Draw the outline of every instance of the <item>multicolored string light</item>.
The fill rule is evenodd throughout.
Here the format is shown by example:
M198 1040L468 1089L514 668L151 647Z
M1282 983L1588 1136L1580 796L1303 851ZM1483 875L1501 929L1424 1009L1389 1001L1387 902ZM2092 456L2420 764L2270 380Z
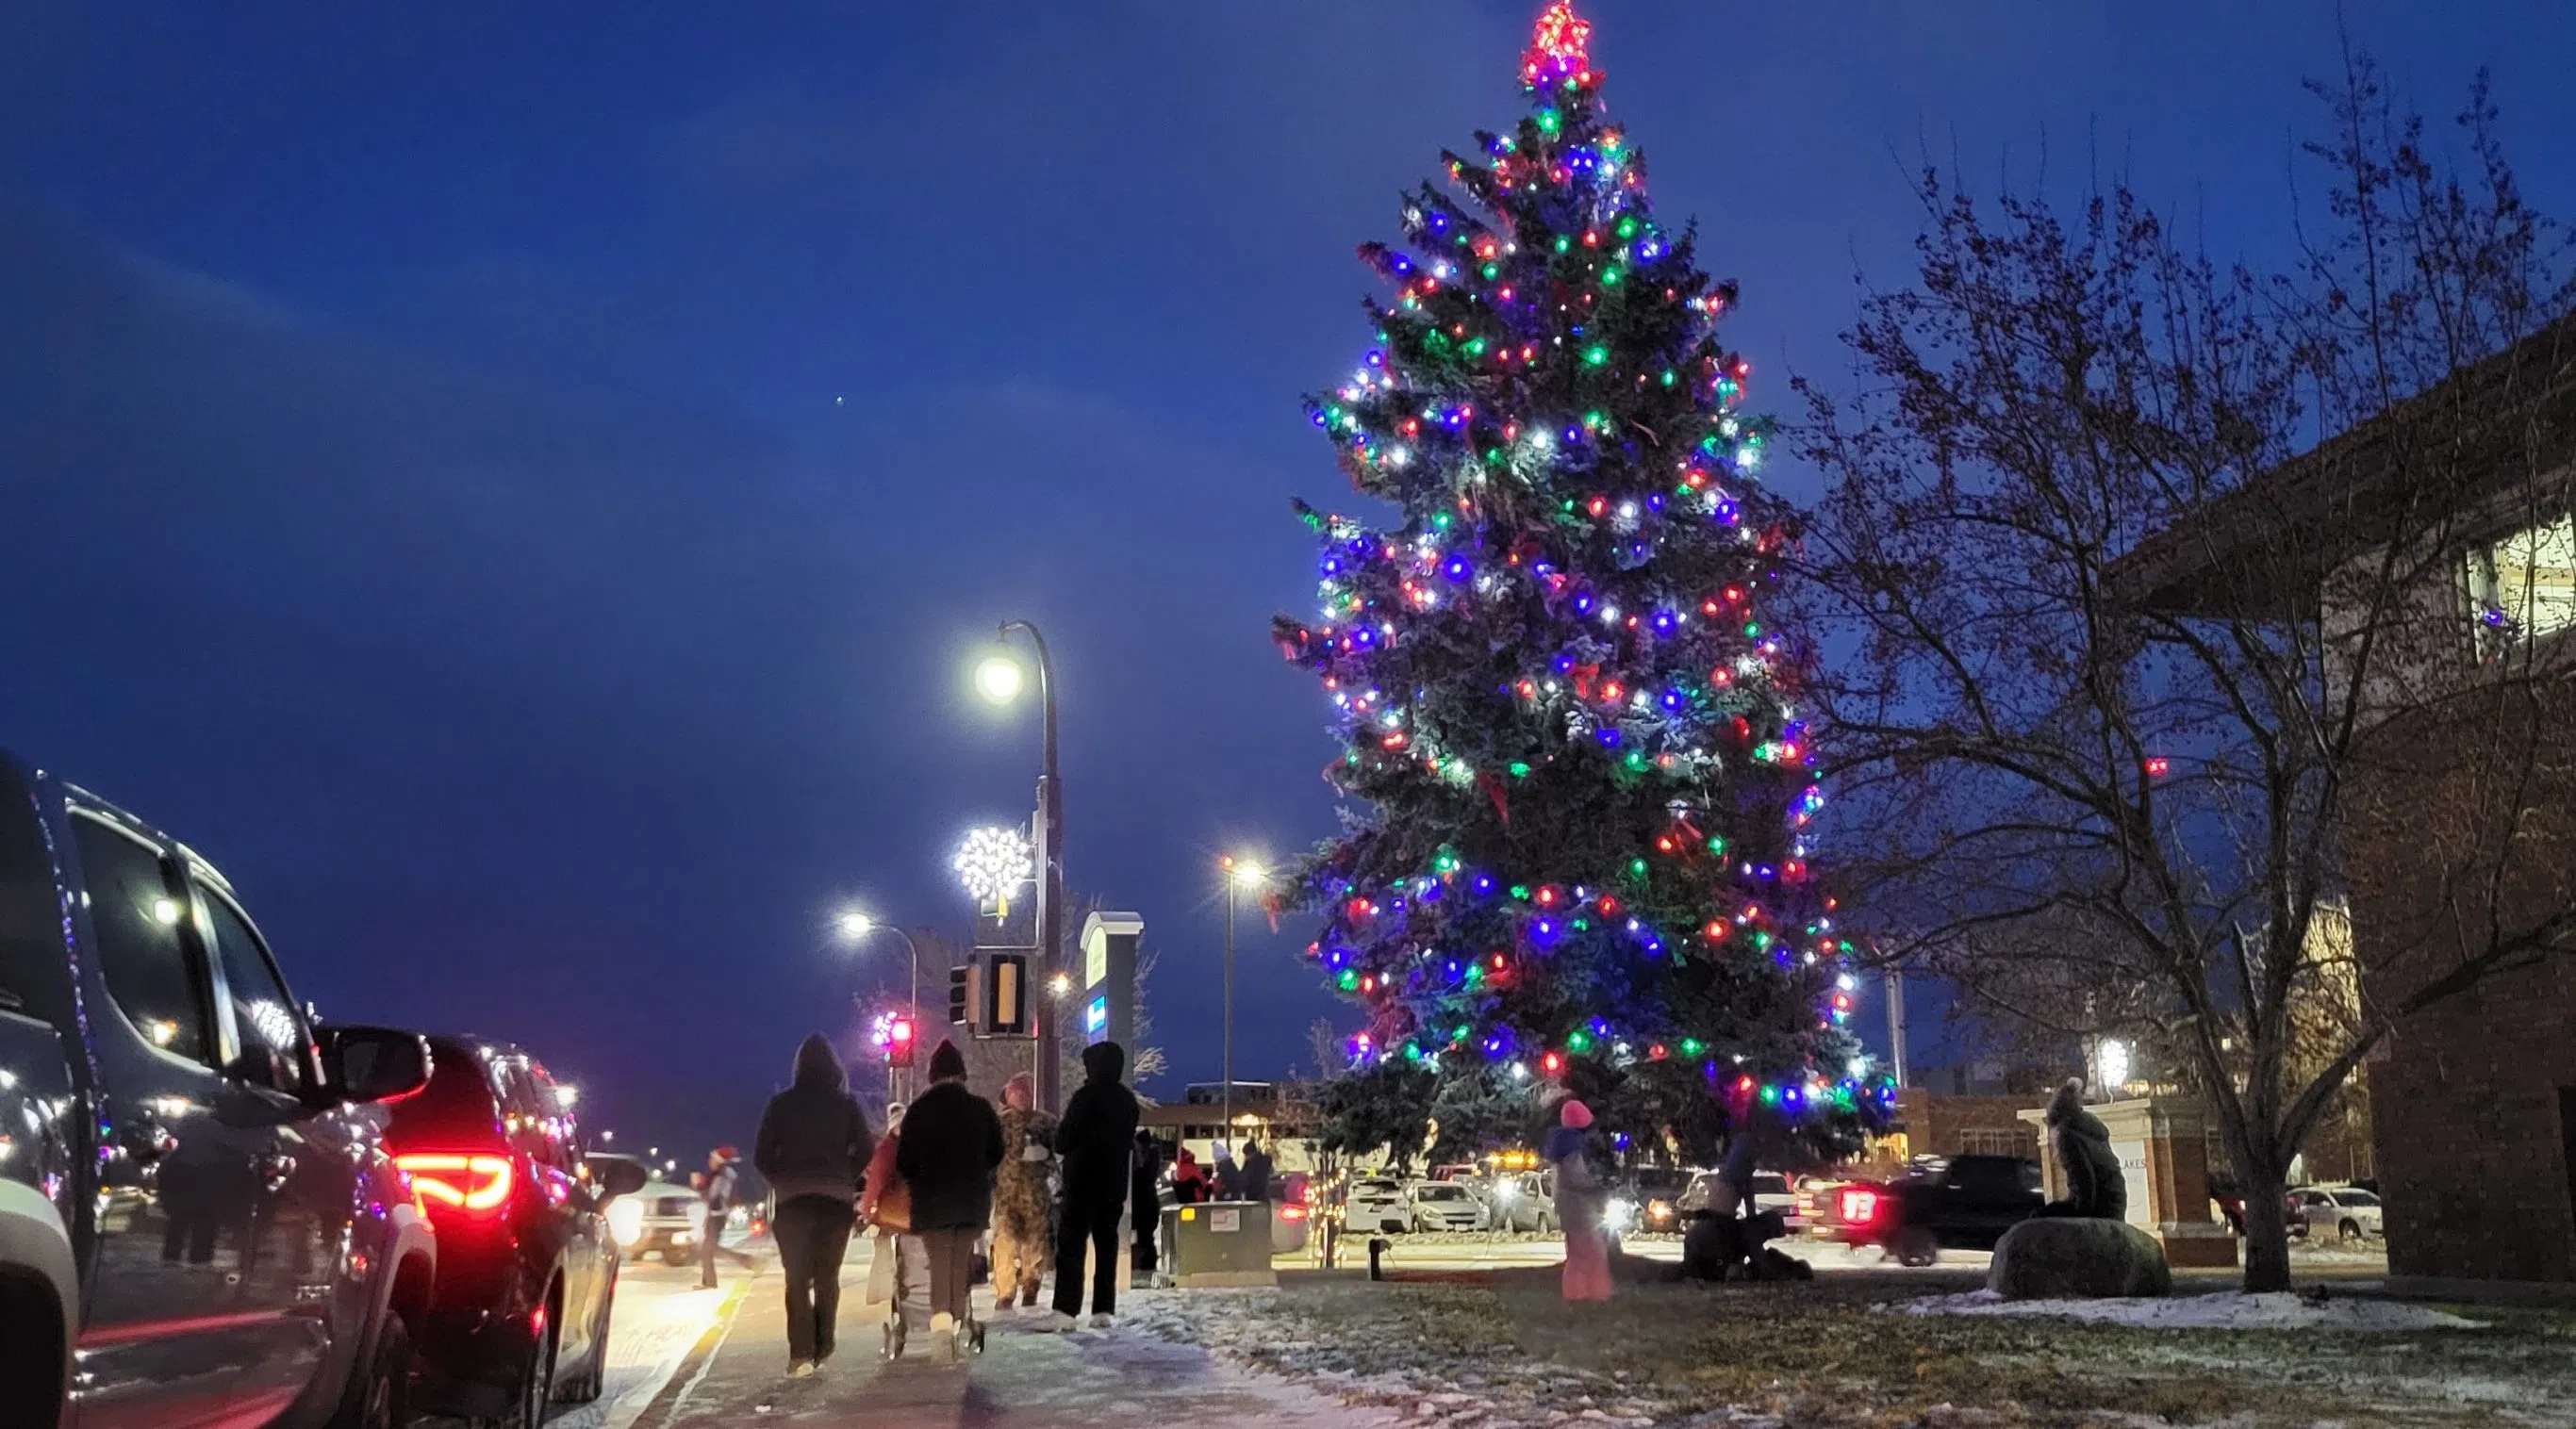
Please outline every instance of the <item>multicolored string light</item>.
M1555 1076L1582 1058L1616 1068L1695 1068L1718 1094L1788 1109L1843 1106L1888 1095L1841 1028L1853 1009L1842 940L1812 870L1805 830L1824 803L1796 694L1805 655L1764 613L1792 535L1787 509L1759 487L1769 426L1740 410L1751 365L1715 338L1736 293L1693 266L1693 236L1659 224L1645 194L1645 160L1601 106L1589 24L1562 0L1541 15L1521 72L1532 110L1510 135L1481 134L1481 158L1446 155L1449 186L1411 194L1402 216L1409 252L1372 242L1360 252L1396 295L1371 307L1379 331L1348 380L1308 404L1358 490L1403 509L1394 529L1299 507L1321 539L1319 621L1277 623L1282 650L1323 680L1347 747L1327 776L1375 814L1305 869L1303 892L1326 916L1312 953L1334 985L1369 1008L1371 1024L1348 1044L1357 1061L1475 1057Z

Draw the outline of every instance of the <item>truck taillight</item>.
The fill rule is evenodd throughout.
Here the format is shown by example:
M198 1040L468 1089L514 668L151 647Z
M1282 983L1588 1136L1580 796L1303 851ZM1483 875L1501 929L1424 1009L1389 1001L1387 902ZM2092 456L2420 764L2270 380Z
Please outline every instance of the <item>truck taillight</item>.
M396 1165L409 1179L416 1197L426 1207L446 1207L478 1214L492 1213L507 1204L514 1174L509 1156L456 1153L403 1153L394 1158Z
M1853 1188L1841 1192L1840 1205L1842 1219L1849 1225L1863 1225L1875 1218L1880 1198L1879 1193L1873 1190Z

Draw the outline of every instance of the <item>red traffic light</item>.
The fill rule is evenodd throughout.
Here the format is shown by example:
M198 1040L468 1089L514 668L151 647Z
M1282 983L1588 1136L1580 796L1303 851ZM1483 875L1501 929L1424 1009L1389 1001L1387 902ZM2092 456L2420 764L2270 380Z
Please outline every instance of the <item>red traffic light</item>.
M915 1063L915 1026L909 1017L896 1017L887 1021L885 1047L887 1066L895 1068L911 1068Z
M907 1043L913 1040L915 1034L912 1022L907 1018L897 1018L890 1023L888 1031L889 1041L895 1043Z

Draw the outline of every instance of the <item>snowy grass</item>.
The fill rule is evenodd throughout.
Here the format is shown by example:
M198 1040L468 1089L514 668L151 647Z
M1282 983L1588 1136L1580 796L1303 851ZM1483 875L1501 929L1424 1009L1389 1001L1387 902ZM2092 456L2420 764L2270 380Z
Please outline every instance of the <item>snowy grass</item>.
M2456 1329L2437 1317L2350 1323L2329 1334L2306 1320L2269 1326L2223 1304L2246 1296L2176 1296L2220 1302L2154 1326L2040 1314L1887 1314L1885 1304L1932 1289L1968 1290L1974 1277L1933 1272L1862 1273L1788 1285L1625 1284L1609 1305L1564 1305L1551 1268L1379 1283L1340 1277L1298 1277L1276 1291L1162 1292L1136 1308L1139 1325L1159 1335L1205 1346L1231 1361L1446 1429L1583 1429L1661 1425L1890 1429L1900 1425L2101 1426L2156 1423L2242 1426L2501 1425L2576 1429L2576 1318L2531 1312L2479 1311L2485 1329ZM2196 1312L2235 1328L2189 1321Z
M2248 1294L2240 1293L2187 1294L2155 1299L2008 1300L1988 1289L1905 1301L1893 1307L1909 1314L2060 1316L2095 1323L2150 1329L2291 1330L2394 1332L2482 1329L2485 1323L2426 1306L2398 1302L2348 1298L2309 1299L2293 1293Z

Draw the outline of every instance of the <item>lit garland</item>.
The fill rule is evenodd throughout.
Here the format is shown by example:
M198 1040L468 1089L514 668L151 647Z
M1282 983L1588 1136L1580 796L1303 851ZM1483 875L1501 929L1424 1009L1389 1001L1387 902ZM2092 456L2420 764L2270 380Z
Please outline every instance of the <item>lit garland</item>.
M1323 679L1347 746L1327 777L1378 815L1307 864L1301 892L1325 917L1311 952L1332 984L1371 1011L1348 1050L1357 1062L1473 1056L1554 1077L1586 1058L1613 1069L1689 1069L1737 1106L1861 1110L1892 1095L1844 1033L1854 984L1803 834L1824 801L1794 698L1804 656L1762 612L1791 534L1786 509L1758 485L1769 426L1738 411L1751 366L1715 339L1736 292L1695 269L1692 236L1659 225L1644 193L1645 160L1602 110L1588 24L1559 0L1540 18L1521 73L1533 110L1510 136L1480 134L1482 158L1445 155L1451 193L1423 186L1401 215L1410 253L1372 242L1359 251L1396 294L1371 306L1377 337L1345 384L1308 402L1358 490L1403 509L1394 530L1299 507L1321 542L1318 622L1278 621L1282 650Z

